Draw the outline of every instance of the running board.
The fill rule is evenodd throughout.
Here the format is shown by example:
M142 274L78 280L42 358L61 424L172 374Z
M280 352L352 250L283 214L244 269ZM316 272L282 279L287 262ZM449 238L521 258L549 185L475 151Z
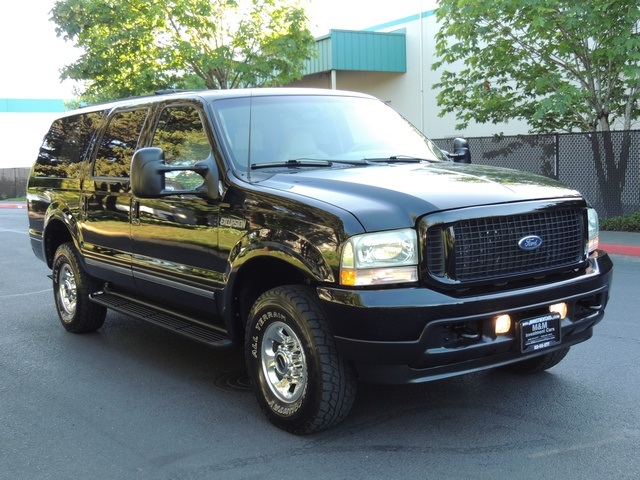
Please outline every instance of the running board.
M106 291L99 291L90 295L91 301L107 308L154 324L214 347L227 347L235 344L222 330L206 326L196 320L184 315L154 306L117 293Z

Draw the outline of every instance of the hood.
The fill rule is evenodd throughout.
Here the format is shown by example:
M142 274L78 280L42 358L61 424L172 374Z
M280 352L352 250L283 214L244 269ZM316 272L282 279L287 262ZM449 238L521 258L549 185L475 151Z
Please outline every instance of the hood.
M302 169L278 173L260 182L264 186L323 201L352 213L360 222L366 231L413 227L417 219L425 214L466 207L537 200L565 198L580 198L579 193L551 179L520 171L482 166L442 163L422 164L388 164L338 168Z

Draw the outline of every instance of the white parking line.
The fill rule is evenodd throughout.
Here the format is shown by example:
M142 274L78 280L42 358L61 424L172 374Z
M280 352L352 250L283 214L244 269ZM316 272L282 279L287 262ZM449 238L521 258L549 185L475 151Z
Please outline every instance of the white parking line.
M50 287L49 289L41 290L33 292L22 293L18 294L0 295L0 298L9 298L26 296L43 293L46 292L51 292L51 291Z
M563 448L554 449L540 452L528 455L528 458L539 458L571 452L588 449L594 449L601 446L626 440L627 438L624 436L618 436L607 439L604 439L600 441L573 445Z

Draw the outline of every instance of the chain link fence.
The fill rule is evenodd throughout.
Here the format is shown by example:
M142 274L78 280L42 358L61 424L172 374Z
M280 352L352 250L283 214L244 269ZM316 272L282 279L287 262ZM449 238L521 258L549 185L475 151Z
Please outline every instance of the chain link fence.
M30 171L30 168L7 168L3 169L0 169L0 200L17 198L26 196L26 187Z
M640 131L618 131L612 132L536 135L502 136L467 138L473 163L522 170L554 178L582 193L603 218L631 214L640 210ZM437 145L444 150L453 151L453 139L434 139Z

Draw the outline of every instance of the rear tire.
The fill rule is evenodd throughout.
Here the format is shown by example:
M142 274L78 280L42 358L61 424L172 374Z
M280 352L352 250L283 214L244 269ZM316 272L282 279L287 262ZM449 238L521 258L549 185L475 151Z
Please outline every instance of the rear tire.
M90 301L89 295L99 290L100 284L83 269L78 253L72 243L66 243L59 246L54 256L53 269L53 288L55 303L60 320L64 328L69 332L76 333L92 332L98 329L103 325L106 315L106 308Z
M570 349L571 348L567 347L547 354L502 367L503 370L513 373L520 374L533 374L542 372L558 364L566 356Z
M271 422L283 430L296 434L307 434L325 429L342 420L349 412L355 399L357 380L353 366L339 355L325 315L318 301L309 289L296 286L284 286L268 291L258 298L249 314L245 350L248 371L258 403Z

